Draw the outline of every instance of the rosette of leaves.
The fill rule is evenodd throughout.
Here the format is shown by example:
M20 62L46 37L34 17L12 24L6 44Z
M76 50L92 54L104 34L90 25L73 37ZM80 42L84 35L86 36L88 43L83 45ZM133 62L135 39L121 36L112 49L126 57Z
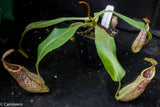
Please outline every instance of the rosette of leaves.
M38 52L37 61L35 65L37 70L38 75L39 74L39 70L38 69L40 61L51 51L61 46L67 42L75 33L80 27L85 26L91 27L95 29L95 43L97 51L98 54L106 70L109 74L111 77L113 81L120 81L125 75L125 71L118 61L116 54L116 47L115 43L114 38L109 35L105 30L99 27L97 23L99 19L99 17L103 15L106 12L111 12L117 16L131 25L141 30L143 30L147 32L148 34L148 39L149 41L152 37L151 33L147 30L145 24L142 22L140 22L133 20L132 19L114 11L109 11L103 10L99 12L96 12L92 18L90 15L90 10L89 6L86 2L82 1L78 3L85 3L88 7L88 17L63 17L51 20L34 22L27 25L22 35L22 37L19 44L20 46L19 52L21 52L24 56L28 57L26 53L24 52L23 51L21 47L22 40L25 34L30 30L37 28L42 28L46 27L60 23L67 21L79 20L80 22L73 23L72 25L66 28L54 28L53 30L46 39L39 44L38 48Z

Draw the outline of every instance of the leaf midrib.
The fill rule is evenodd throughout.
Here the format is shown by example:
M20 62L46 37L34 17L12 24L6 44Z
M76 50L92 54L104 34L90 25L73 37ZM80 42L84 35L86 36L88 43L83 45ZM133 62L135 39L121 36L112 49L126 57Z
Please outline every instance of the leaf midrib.
M68 17L64 17L60 19L59 20L58 19L57 20L54 20L52 21L52 20L48 20L48 21L46 21L46 23L40 23L35 25L32 25L30 27L33 27L31 29L34 28L35 26L41 26L41 25L44 25L49 23L52 23L57 21L58 24L60 22L64 20L64 21L69 21L69 20L80 20L81 19L81 20L86 20L87 18L84 18L84 17L77 17L77 18L76 17L71 17L69 19L63 20ZM43 22L42 20L41 22ZM28 30L30 30L29 28ZM58 21L57 20L58 20ZM45 22L45 21L44 21ZM34 23L34 22L33 23ZM36 23L36 22L35 22Z
M59 36L56 37L49 42L43 47L45 48L42 48L42 50L39 55L40 56L39 60L41 57L42 52L46 49L46 47L52 43L52 41L53 41L58 38L59 38L66 33L67 33L76 27L73 27L73 28L66 31Z
M110 49L110 47L108 47L108 43L105 42L107 48L108 47L110 49L110 51L108 51L110 55L111 56L116 58L116 56L113 53L111 53L113 51ZM120 79L120 73L119 72L117 72L117 70L114 70L116 72L116 74L118 74L118 76L119 78L118 79ZM103 35L102 38L105 40L106 38ZM112 60L113 62L114 60ZM111 51L111 52L110 51ZM111 59L112 59L112 58ZM116 59L117 60L117 59Z

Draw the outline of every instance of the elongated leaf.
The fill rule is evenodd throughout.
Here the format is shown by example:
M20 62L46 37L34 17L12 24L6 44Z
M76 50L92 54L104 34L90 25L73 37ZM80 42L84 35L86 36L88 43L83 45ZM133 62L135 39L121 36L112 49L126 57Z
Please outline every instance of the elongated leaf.
M23 35L28 31L32 29L38 28L42 28L50 26L56 24L66 21L75 20L86 20L89 18L77 17L62 17L60 18L59 18L51 20L43 21L39 21L31 23L28 25L26 27L22 35Z
M25 29L23 33L22 34L21 39L19 43L19 52L27 58L28 58L28 56L23 50L21 46L24 36L28 31L36 28L42 28L57 24L65 21L76 20L86 20L89 18L79 17L63 17L59 18L51 20L43 21L39 21L31 23L25 27Z
M136 21L130 18L118 13L113 11L113 13L119 17L123 20L130 24L131 25L137 28L142 30L147 31L148 36L148 40L151 40L152 38L152 34L146 29L146 25L142 22Z
M109 10L105 11L107 10L103 10L99 12L97 12L97 13L94 17L94 19L100 16L106 12L112 12L126 22L135 27L139 29L147 31L145 24L142 22L136 21L128 17L114 11Z
M109 36L105 30L103 30L97 26L95 26L95 42L98 54L105 68L109 74L111 76L112 80L117 81L119 81L124 77L125 73L124 69L122 67L117 59L116 54L116 47L115 42L113 37Z
M36 64L36 68L38 68L39 63L46 54L51 51L59 47L69 40L74 34L79 27L85 24L80 24L82 25L73 26L75 27L63 28L55 28L45 40L41 42L39 46L38 47L38 56Z
M131 25L139 29L147 31L145 24L142 22L136 21L130 18L119 13L113 11L113 13L119 17L123 20L130 24Z
M123 20L136 28L146 31L147 31L148 36L148 40L152 39L152 35L146 28L145 24L142 22L136 21L128 17L114 11L107 10L107 11L106 10L102 10L102 11L96 13L95 17L94 15L94 19L95 19L100 16L106 12L111 12L112 12Z

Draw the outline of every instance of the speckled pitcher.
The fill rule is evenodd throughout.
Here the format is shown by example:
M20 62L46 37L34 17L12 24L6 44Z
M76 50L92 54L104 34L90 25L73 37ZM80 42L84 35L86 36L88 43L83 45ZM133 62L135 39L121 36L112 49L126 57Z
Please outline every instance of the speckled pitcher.
M120 90L118 94L120 95L116 96L115 96L118 101L130 101L135 99L140 95L142 94L146 87L148 85L155 75L155 65L157 65L157 61L153 60L155 59L149 58L145 58L144 60L151 62L153 65L151 67L144 69L141 73L136 79L136 80L126 86Z
M4 58L8 56L8 55L14 51L14 49L9 49L11 50L6 51L3 55L1 60L5 69L7 70L18 83L21 87L27 91L35 93L42 93L49 92L49 89L45 84L42 78L40 77L39 79L38 75L35 74L29 71L24 67L20 65L14 64L9 63L4 60Z

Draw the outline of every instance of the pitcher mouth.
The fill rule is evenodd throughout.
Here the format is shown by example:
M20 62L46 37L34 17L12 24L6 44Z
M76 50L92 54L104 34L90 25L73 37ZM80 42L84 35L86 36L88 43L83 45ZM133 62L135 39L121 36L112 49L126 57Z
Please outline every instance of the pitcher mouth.
M150 67L150 68L144 70L141 75L142 75L142 77L148 80L152 79L154 77L155 73L155 68L154 67Z
M19 72L22 68L22 67L16 64L12 64L5 62L7 61L2 60L3 63L5 68L10 71L13 72Z
M15 66L9 65L8 68L15 71L16 69L16 71L20 69L20 67L19 66Z
M155 65L157 65L157 61L151 58L146 58L148 57L144 58L144 60L149 62L153 65L152 66L148 68L143 70L141 74L141 75L144 79L151 80L155 75L155 71L156 73L155 69Z

